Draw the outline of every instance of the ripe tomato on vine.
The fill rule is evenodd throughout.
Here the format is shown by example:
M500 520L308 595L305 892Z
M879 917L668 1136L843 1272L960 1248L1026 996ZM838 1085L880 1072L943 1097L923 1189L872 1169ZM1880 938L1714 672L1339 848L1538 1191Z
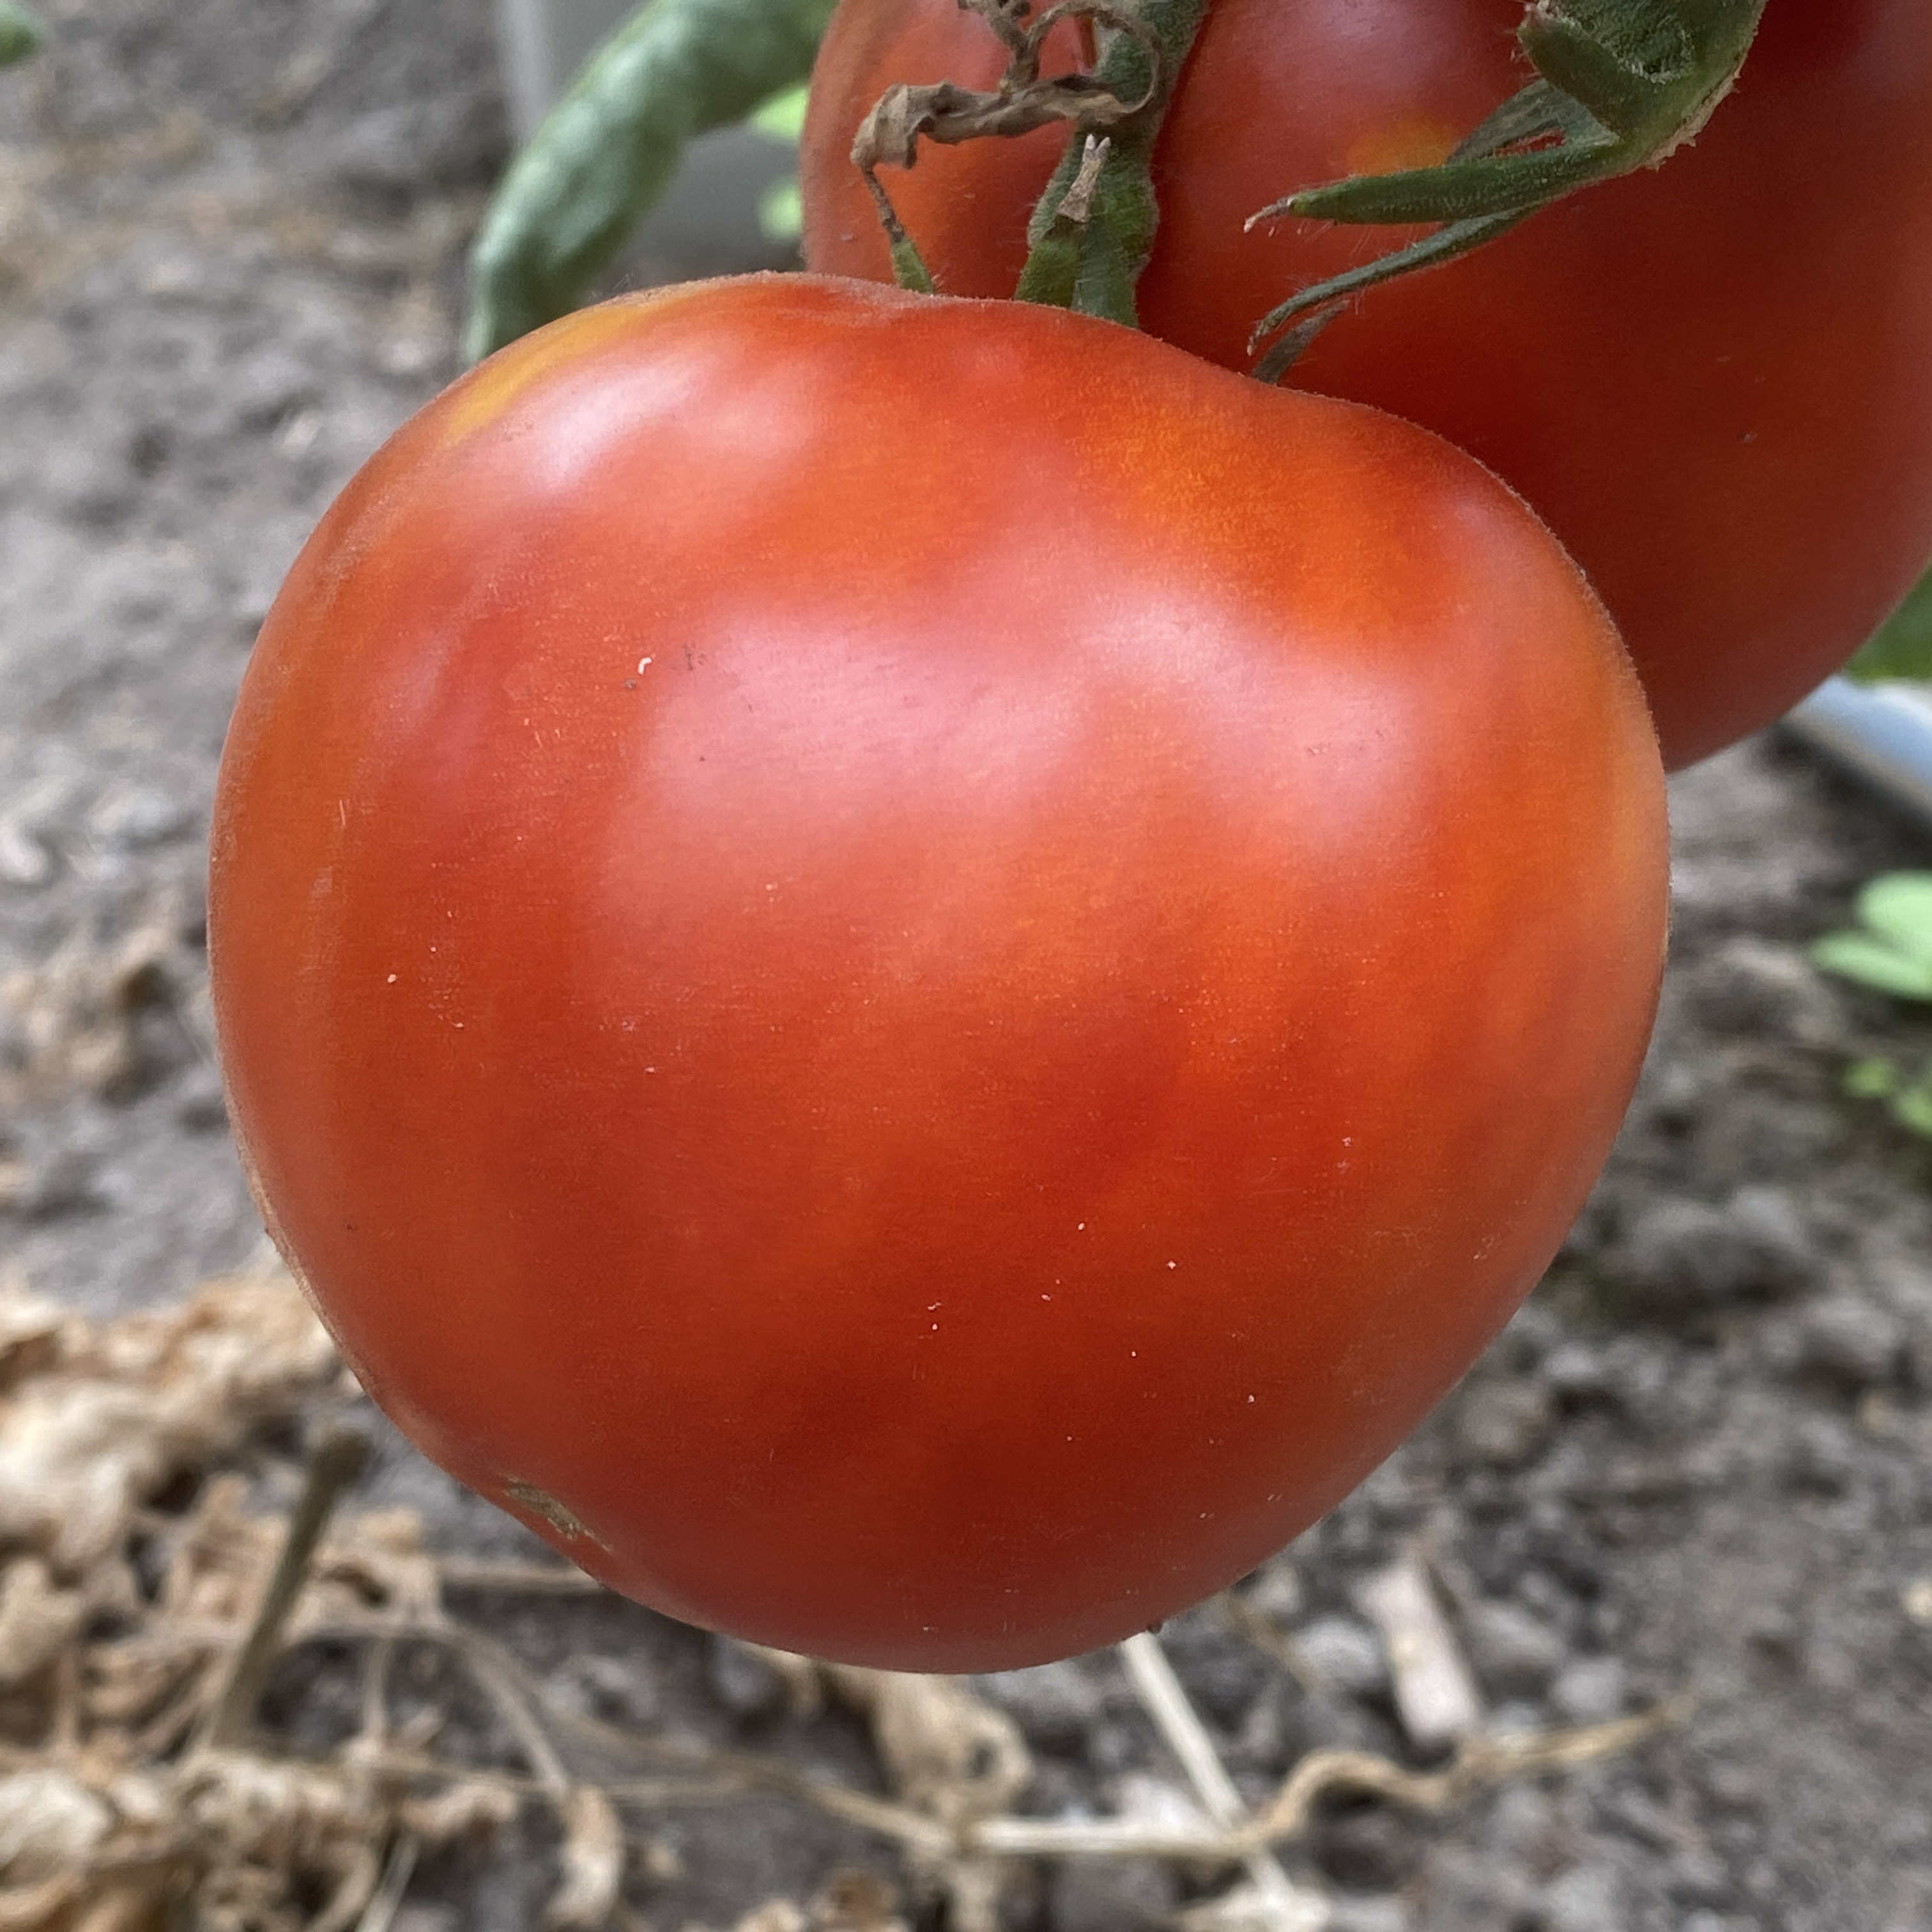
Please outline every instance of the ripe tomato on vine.
M1383 406L1438 430L1496 470L1544 515L1603 594L1639 667L1670 764L1687 764L1771 720L1857 648L1932 556L1932 11L1916 0L1770 0L1735 93L1668 164L1590 188L1461 260L1375 290L1318 336L1292 373L1298 385ZM1436 163L1527 77L1511 41L1522 0L1210 0L1154 150L1160 226L1138 293L1141 321L1154 334L1231 368L1247 368L1256 320L1300 284L1354 268L1372 250L1360 230L1294 220L1244 226L1256 212L1307 183ZM877 219L849 152L860 121L890 83L933 81L991 86L1006 57L984 23L950 0L841 0L819 56L802 154L806 258L815 270L882 278L890 272ZM910 172L888 171L892 200L943 292L1010 294L1030 208L1054 163L1055 135L926 149Z
M524 340L458 382L379 451L321 522L263 628L223 758L209 898L214 1000L236 1132L270 1228L372 1394L429 1454L617 1588L697 1622L829 1658L948 1671L1035 1662L1120 1637L1232 1580L1323 1511L1395 1445L1534 1284L1604 1159L1642 1059L1660 965L1666 866L1660 768L1638 685L1597 600L1534 515L1478 464L1392 416L1255 384L1113 324L1036 306L953 302L805 277L701 284L590 309Z

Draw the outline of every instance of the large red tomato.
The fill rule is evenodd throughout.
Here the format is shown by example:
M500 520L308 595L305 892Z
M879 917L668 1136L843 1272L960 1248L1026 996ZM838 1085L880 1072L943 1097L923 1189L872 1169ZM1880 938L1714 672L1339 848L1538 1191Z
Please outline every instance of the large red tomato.
M1696 142L1658 170L1582 193L1464 261L1372 292L1322 337L1294 374L1299 384L1385 406L1444 434L1497 470L1546 516L1604 596L1643 677L1669 764L1688 764L1768 721L1850 656L1932 554L1932 12L1924 0L1772 0L1738 87ZM1286 294L1392 245L1389 232L1294 224L1246 234L1244 218L1297 186L1434 160L1526 77L1512 41L1523 0L1213 0L1156 152L1162 227L1141 290L1142 322L1156 334L1231 367L1246 368L1248 329ZM986 26L950 0L842 0L819 58L803 152L806 256L812 267L883 278L889 272L875 216L846 152L862 111L894 80L991 82L1000 58ZM1049 140L1024 148L992 140L922 154L914 170L883 176L942 290L969 295L1010 292L1027 212L1054 157Z
M830 1657L945 1670L1021 1664L1114 1640L1229 1581L1321 1513L1387 1453L1478 1350L1544 1266L1607 1149L1642 1054L1659 968L1666 874L1660 772L1636 679L1574 567L1516 499L1458 452L1391 417L1249 383L1136 334L1059 312L774 278L700 286L582 312L503 351L407 424L345 490L301 556L262 633L224 756L214 834L210 931L217 1010L237 1130L273 1231L374 1395L430 1454L617 1588L688 1619Z

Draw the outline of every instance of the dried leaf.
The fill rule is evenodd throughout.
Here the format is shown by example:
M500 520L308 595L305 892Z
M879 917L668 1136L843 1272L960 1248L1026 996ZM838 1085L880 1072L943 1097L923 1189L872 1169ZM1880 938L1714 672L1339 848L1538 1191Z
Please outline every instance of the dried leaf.
M72 1642L87 1613L87 1600L80 1592L56 1586L44 1563L35 1557L23 1557L0 1569L0 1690L19 1685L40 1671Z
M808 1923L802 1910L791 1900L779 1898L768 1901L739 1920L732 1932L808 1932Z
M88 1860L106 1840L115 1824L113 1811L103 1798L71 1774L54 1768L24 1771L0 1778L0 1876L17 1885L58 1876Z
M869 1714L874 1740L896 1791L910 1804L950 1824L993 1816L1009 1807L1033 1776L1030 1755L1016 1724L955 1679L831 1666L826 1672L840 1694Z
M844 1870L836 1872L810 1903L806 1922L812 1932L907 1932L906 1923L898 1912L898 1893L890 1884L870 1871Z
M465 1838L487 1834L508 1825L520 1808L515 1795L501 1785L467 1779L433 1796L408 1800L400 1806L398 1816L404 1828L430 1846L441 1846Z
M616 1909L622 1871L624 1844L621 1826L609 1798L595 1786L574 1786L560 1806L566 1834L560 1854L562 1878L544 1912L543 1924L552 1932L589 1932L606 1924Z
M279 1276L239 1278L208 1285L177 1310L129 1316L96 1330L79 1322L64 1328L51 1361L18 1382L0 1405L0 1544L23 1544L43 1555L62 1575L80 1573L117 1546L134 1510L180 1468L199 1467L237 1445L261 1419L289 1414L335 1371L333 1346L292 1284Z

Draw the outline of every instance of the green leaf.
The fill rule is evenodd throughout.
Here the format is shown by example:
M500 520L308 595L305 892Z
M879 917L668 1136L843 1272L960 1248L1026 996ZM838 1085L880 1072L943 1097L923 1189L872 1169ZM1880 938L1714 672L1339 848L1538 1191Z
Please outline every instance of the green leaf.
M1932 680L1932 571L1926 572L1892 616L1874 634L1846 668L1847 675L1860 682L1895 679Z
M1875 878L1862 890L1856 906L1857 916L1867 928L1932 972L1932 872L1900 872Z
M1561 15L1538 9L1524 24L1519 38L1537 71L1556 88L1581 104L1604 126L1622 136L1645 129L1661 112L1669 112L1672 84L1681 82L1695 63L1695 52L1681 31L1639 39L1636 43L1612 21L1601 22L1594 30Z
M473 361L574 308L674 177L687 142L699 133L736 122L807 77L832 0L649 0L593 56L512 164L487 213L470 256L471 305L464 332L465 354Z
M38 49L44 38L44 30L36 16L16 0L0 0L0 67L4 67L25 58Z
M801 83L785 88L767 100L748 117L748 125L771 138L795 146L801 137L808 101L808 86Z
M1843 1090L1848 1096L1865 1100L1888 1100L1898 1089L1901 1077L1894 1063L1882 1058L1868 1058L1854 1061L1845 1070L1842 1081Z
M1932 1001L1932 964L1865 932L1841 932L1821 938L1810 948L1810 959L1819 968L1901 998Z
M1893 1115L1908 1128L1924 1136L1932 1138L1932 1082L1922 1080L1893 1096L1889 1104Z
M1294 196L1293 212L1300 217L1351 223L1392 225L1456 221L1525 211L1593 178L1600 168L1601 147L1564 146L1524 155L1486 154L1414 170L1354 178Z
M791 175L770 184L761 194L758 204L757 217L761 232L774 244L797 244L802 235L802 190L798 176Z
M1258 362L1252 374L1264 382L1276 382L1317 332L1302 325L1330 314L1350 296L1394 276L1440 263L1468 253L1528 218L1526 210L1450 224L1406 246L1300 292L1264 316L1250 337L1250 350L1279 330L1286 328Z

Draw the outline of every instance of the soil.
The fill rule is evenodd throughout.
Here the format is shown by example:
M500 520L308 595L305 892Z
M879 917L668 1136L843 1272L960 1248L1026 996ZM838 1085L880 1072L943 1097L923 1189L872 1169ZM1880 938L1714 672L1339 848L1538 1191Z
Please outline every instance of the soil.
M1297 1648L1292 1674L1210 1604L1168 1625L1163 1641L1242 1787L1258 1796L1309 1748L1346 1742L1412 1760L1358 1588L1405 1550L1426 1557L1497 1727L1585 1724L1681 1699L1673 1722L1626 1755L1488 1790L1432 1818L1372 1802L1328 1806L1290 1863L1334 1900L1335 1925L1418 1932L1924 1932L1932 1908L1932 1148L1840 1090L1850 1058L1932 1051L1932 1028L1888 1001L1818 977L1803 955L1873 872L1932 860L1927 840L1784 742L1761 739L1676 782L1675 944L1654 1050L1612 1163L1543 1288L1438 1414L1358 1492L1244 1587ZM506 145L486 9L473 0L56 0L51 50L0 79L0 1257L35 1288L98 1315L167 1300L259 1252L262 1239L226 1136L206 1010L202 877L212 773L234 686L278 577L330 494L391 428L452 374L462 250ZM878 1778L855 1721L793 1714L772 1671L753 1655L608 1598L477 1610L563 1697L681 1735L759 1745L863 1786ZM724 1925L772 1896L807 1897L838 1866L892 1869L878 1844L776 1798L668 1816L634 1846L627 1895L651 1926ZM1153 1776L1180 1781L1110 1654L981 1683L1022 1725L1037 1760L1029 1810L1106 1810ZM1010 1892L1007 1921L1036 1932L1126 1932L1163 1923L1201 1882L1166 1866L1138 1862L1042 1868ZM536 1826L490 1855L426 1864L396 1922L414 1931L535 1924L550 1877ZM364 1500L418 1507L448 1549L522 1550L524 1534L388 1438Z

